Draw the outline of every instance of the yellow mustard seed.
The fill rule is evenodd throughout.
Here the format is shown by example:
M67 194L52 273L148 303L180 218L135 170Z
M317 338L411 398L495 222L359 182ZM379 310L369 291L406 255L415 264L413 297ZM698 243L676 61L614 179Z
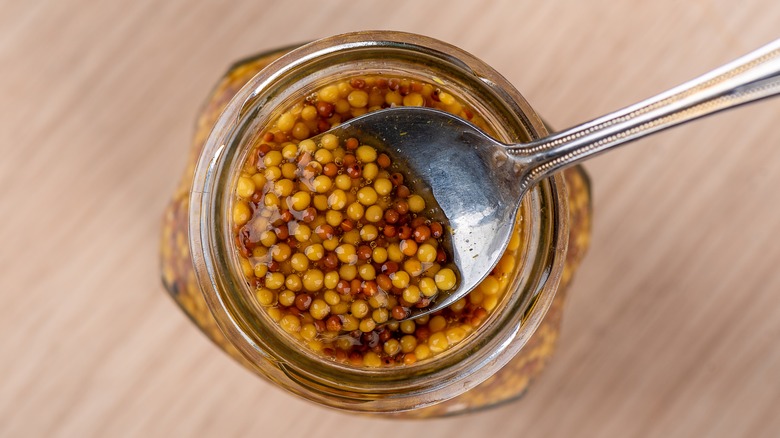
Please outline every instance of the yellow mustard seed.
M332 306L337 304L341 302L341 299L338 293L333 290L328 290L323 294L323 298L327 304L331 305Z
M310 204L311 200L311 196L308 192L300 191L292 195L289 201L289 208L294 210L301 211L305 210Z
M327 316L330 312L330 306L323 300L318 298L313 300L309 308L309 312L314 319L321 320Z
M366 206L372 205L376 203L378 198L376 191L370 186L367 186L360 189L357 194L357 198L360 203Z
M387 250L384 248L378 246L372 250L372 260L377 263L384 263L387 259L388 257Z
M282 155L284 159L289 160L294 160L298 155L298 146L294 143L287 143L282 149Z
M289 314L282 317L279 323L283 330L289 333L296 333L300 331L301 326L300 319L293 315Z
M282 287L284 283L285 279L284 274L277 272L268 273L265 278L265 286L270 289L276 290Z
M460 342L466 337L467 333L463 328L456 326L450 328L446 330L445 334L448 342L451 345L455 344Z
M408 202L409 210L415 213L422 212L425 208L425 203L424 199L420 196L415 194L410 196L407 201Z
M379 236L379 232L376 226L370 224L366 224L360 229L359 233L362 240L369 242L374 240Z
M451 105L456 102L455 101L454 97L450 94L445 92L441 92L438 97L439 97L440 102L445 105Z
M434 278L437 286L440 290L447 291L452 289L455 285L456 281L456 277L454 272L449 268L444 268L437 272Z
M253 268L253 273L256 277L261 278L265 276L268 271L268 268L266 264L262 263L257 263Z
M366 316L370 310L367 302L363 300L357 300L352 303L350 308L351 314L357 318L362 318Z
M302 288L302 283L301 278L295 274L291 274L286 277L285 286L288 290L296 292L300 291Z
M277 121L277 128L281 131L286 133L291 131L296 121L296 117L288 112L281 115Z
M386 354L390 356L394 356L401 351L401 345L399 341L391 338L384 343L383 349Z
M317 176L312 183L312 188L314 188L314 191L318 193L324 193L328 192L333 185L333 180L324 175Z
M276 242L276 233L270 230L266 231L263 231L260 235L260 242L264 245L269 248L273 246Z
M374 266L370 264L365 264L358 267L358 273L360 277L364 280L369 281L376 279L376 272Z
M312 199L312 204L317 210L322 211L327 211L328 209L328 198L326 195L320 194L316 194Z
M355 152L358 159L363 163L370 163L374 162L377 158L377 151L373 147L366 145L360 145Z
M277 295L273 290L263 287L256 290L256 297L260 305L265 306L270 306L275 304L277 299Z
M480 290L486 295L494 295L498 293L500 289L499 282L496 277L492 275L488 275L478 286L479 290Z
M400 288L405 288L409 285L410 279L409 274L403 271L399 271L390 275L391 283L392 281L393 286Z
M280 309L275 307L270 307L266 309L269 316L272 320L278 323L281 319L283 315Z
M318 99L330 103L335 103L340 97L338 87L334 85L330 85L321 89L317 94Z
M323 245L319 244L313 244L308 246L304 249L304 253L309 260L314 261L318 261L324 257L325 249L324 251Z
M361 204L357 202L353 202L348 206L346 211L347 217L355 221L359 221L364 216L365 208Z
M368 94L364 91L360 90L356 90L349 93L347 97L348 103L349 101L350 106L357 108L361 108L367 106L368 102Z
M345 314L349 311L350 307L349 303L344 302L340 302L336 304L331 306L331 313L337 315L341 315Z
M303 272L307 270L309 266L309 260L305 254L300 253L296 253L291 256L290 261L290 265L295 271L299 272Z
M419 344L414 350L414 354L418 360L422 360L426 359L430 357L432 353L430 348L425 344Z
M253 268L251 263L248 262L250 261L242 257L237 260L239 261L237 262L241 264L241 272L243 272L245 277L250 277L255 274L254 273L254 268Z
M251 209L247 203L243 201L239 201L235 203L233 210L233 220L235 224L240 226L245 224L251 219L252 215Z
M403 265L404 271L406 271L409 275L413 277L417 277L421 275L423 271L422 263L419 260L412 258L405 260Z
M349 112L352 108L347 99L339 99L335 104L335 111L338 113L344 114Z
M416 329L416 325L414 321L410 320L405 320L400 322L400 329L403 333L407 334L411 334L415 333Z
M326 223L334 227L339 227L343 220L343 215L340 211L332 210L328 210L325 215Z
M362 320L361 321L359 327L360 331L367 333L373 331L376 326L376 322L371 318L366 318Z
M303 285L306 290L312 292L318 291L322 288L324 279L324 275L321 270L316 269L312 269L304 273L303 280Z
M389 179L385 178L378 178L374 183L374 188L378 195L385 196L389 195L392 191L393 187L392 183Z
M263 162L266 167L278 166L282 163L283 159L282 153L277 150L272 150L267 153L263 158Z
M418 246L418 248L416 256L419 261L423 263L432 263L436 260L437 252L436 248L432 245L426 243Z
M284 290L278 294L278 300L281 305L286 306L293 306L295 299L295 292L288 290Z
M314 159L321 164L325 164L333 162L333 154L329 150L325 149L318 149L314 154Z
M274 193L267 193L264 198L264 205L270 209L275 209L279 207L280 205L280 198Z
M447 321L442 315L438 315L431 318L428 325L431 332L438 332L443 330L447 325Z
M404 335L400 340L399 345L400 343L401 352L406 353L412 353L417 346L417 341L415 337L411 335Z
M267 262L270 257L268 254L269 252L267 247L261 245L254 248L252 252L252 256L256 258L260 259Z
M332 151L339 147L339 141L338 137L333 134L326 134L321 137L320 144L323 148Z
M329 195L328 200L328 204L329 208L336 210L342 210L346 205L347 200L347 196L345 192L340 189L336 189Z
M402 253L398 244L394 243L388 245L387 249L388 257L391 261L397 262L401 262L404 258L404 254Z
M298 146L299 153L304 154L308 153L309 154L313 154L317 150L317 146L315 142L311 139L307 139L301 141Z
M291 248L285 243L278 243L271 248L272 259L278 262L283 262L287 260L291 255Z
M516 265L516 261L515 257L511 254L505 253L501 258L497 266L497 271L503 274L507 274L511 273Z
M507 248L508 251L515 251L519 248L521 241L521 236L517 229L511 235Z
M306 344L312 351L317 352L322 352L323 348L323 343L320 341L315 339L310 341Z
M388 306L388 299L386 293L379 293L369 298L368 302L371 307L375 309L386 307Z
M282 177L282 173L280 168L277 166L272 166L266 168L263 175L265 176L266 180L271 181L275 181Z
M301 223L297 223L294 228L293 235L298 242L307 242L311 237L312 232L310 227L305 224Z
M276 196L280 197L285 196L289 196L293 191L296 185L290 179L281 179L275 182L273 186L273 191Z
M461 312L465 309L466 303L466 298L461 298L454 303L449 306L449 307L452 311L457 313Z
M424 99L422 95L418 93L411 93L403 97L403 106L424 106Z
M260 173L255 173L255 174L251 176L251 178L255 185L255 189L259 187L261 188L265 186L267 181L264 175Z
M418 302L421 298L419 289L415 286L410 286L403 290L402 298L410 304L414 304Z
M301 328L300 333L303 338L307 340L311 340L315 339L317 335L317 331L315 326L310 323L306 323L308 324L304 324Z
M500 298L496 295L490 295L485 297L482 303L482 307L487 311L489 312L493 310L494 310L498 303L498 298Z
M339 238L335 237L323 241L322 246L328 251L333 251L338 247L340 243Z
M251 177L241 176L238 180L236 188L236 193L239 197L244 198L250 198L254 194L255 190L255 184Z
M365 219L369 222L375 223L380 221L383 217L384 213L383 209L377 205L370 205L365 211Z
M335 251L336 255L341 262L347 264L355 264L358 259L354 245L348 244L344 244L337 247Z
M339 267L339 276L344 280L350 281L357 277L357 267L354 265L343 264L343 265Z
M363 170L362 175L365 180L369 183L376 178L379 172L379 168L375 163L371 162L372 163L365 164Z
M335 289L340 279L338 272L331 271L326 273L324 277L323 286L327 289Z
M442 352L446 350L449 346L449 342L445 334L441 332L438 332L431 335L428 340L428 345L430 350L433 354L437 354Z
M468 296L469 302L474 305L481 305L483 300L484 300L484 293L482 292L478 289L471 291Z
M380 358L376 353L369 351L363 357L363 366L374 368L379 367L383 364Z
M403 97L400 93L393 91L391 91L385 95L385 103L392 106L393 105L401 105L403 102Z
M310 134L310 130L306 123L302 122L297 122L293 127L291 132L293 137L299 140L302 140L308 138Z
M353 331L359 329L359 320L351 315L345 315L342 320L342 330L347 331Z
M301 118L306 121L310 121L315 119L317 116L317 111L315 107L311 105L305 105L301 112Z
M351 178L347 175L343 174L339 175L335 178L335 183L336 187L342 190L350 190L352 187L352 182Z
M430 315L425 315L421 317L415 319L414 322L419 325L423 325L428 324L428 323L430 320Z

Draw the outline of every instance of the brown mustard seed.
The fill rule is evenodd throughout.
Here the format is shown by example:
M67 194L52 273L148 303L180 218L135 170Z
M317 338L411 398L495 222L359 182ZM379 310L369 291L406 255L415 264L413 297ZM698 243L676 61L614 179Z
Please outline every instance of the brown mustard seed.
M294 303L296 308L302 311L307 311L310 306L313 300L312 296L308 294L298 294L295 299Z
M316 109L319 116L324 118L328 118L334 115L335 111L335 106L327 102L319 101L316 105Z
M432 222L430 225L431 233L432 237L437 238L437 239L442 237L443 233L443 229L442 225L438 222Z

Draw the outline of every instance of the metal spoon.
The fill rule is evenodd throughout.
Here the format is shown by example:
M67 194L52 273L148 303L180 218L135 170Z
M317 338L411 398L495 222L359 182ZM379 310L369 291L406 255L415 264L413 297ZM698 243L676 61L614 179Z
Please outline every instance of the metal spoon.
M529 188L555 172L628 142L685 122L780 93L780 39L759 49L689 82L634 105L555 134L528 143L507 145L494 140L473 125L448 113L428 108L400 107L373 112L346 122L333 129L341 136L350 136L383 149L394 161L399 160L430 189L452 229L451 243L453 259L461 274L456 289L439 293L431 305L422 309L412 309L411 319L434 312L455 302L477 286L496 265L508 243L520 201Z

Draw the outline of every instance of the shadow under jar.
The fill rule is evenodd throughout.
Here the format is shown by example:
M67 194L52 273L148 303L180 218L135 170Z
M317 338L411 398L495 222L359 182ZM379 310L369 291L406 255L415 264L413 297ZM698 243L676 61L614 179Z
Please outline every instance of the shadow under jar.
M246 174L247 159L264 137L271 144L295 143L362 112L398 104L416 90L424 99L408 99L406 103L434 106L466 117L502 142L524 142L547 135L545 125L520 94L492 68L456 47L422 36L396 32L359 32L322 39L296 48L283 48L238 62L226 74L212 92L199 117L186 171L164 215L161 251L162 278L166 289L197 326L222 349L248 368L285 389L320 404L348 411L412 417L440 416L483 409L519 397L549 361L558 337L566 289L588 245L591 215L589 181L579 165L556 175L529 191L521 205L513 241L490 277L454 310L448 310L448 325L438 331L458 325L458 335L438 352L413 361L396 360L373 367L335 360L297 335L281 330L276 313L258 304L251 263L236 249L233 210L238 179ZM341 115L309 123L308 127L295 132L278 128L280 115L291 112L299 115L307 102L316 105L318 92L328 85L345 84L354 79L369 78L370 86L402 95L384 96L385 103L364 108L343 108ZM416 84L416 89L384 89L388 77ZM426 344L432 332L428 327L417 333L415 343ZM343 97L352 89L342 85ZM432 323L426 318L418 326Z

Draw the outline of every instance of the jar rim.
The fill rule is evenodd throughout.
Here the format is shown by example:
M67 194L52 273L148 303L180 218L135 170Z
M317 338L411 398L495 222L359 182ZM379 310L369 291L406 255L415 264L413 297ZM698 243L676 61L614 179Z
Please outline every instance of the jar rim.
M256 371L294 393L330 406L362 411L398 411L429 405L455 396L485 380L513 357L535 330L552 302L562 271L568 236L568 205L563 178L559 175L544 182L530 194L547 206L548 224L546 245L539 249L539 258L545 262L529 273L529 287L537 289L526 293L529 300L521 315L504 315L504 325L494 329L494 335L469 349L459 346L461 354L448 353L429 362L441 367L426 370L420 366L371 369L348 367L320 357L317 364L328 368L312 371L312 356L303 352L291 352L291 346L280 342L269 348L274 341L248 325L246 311L228 292L241 286L225 262L225 237L217 224L224 223L223 188L240 155L242 134L256 123L259 110L285 98L285 81L293 79L295 71L363 50L383 50L431 57L471 76L475 84L490 90L501 103L511 106L516 118L511 125L520 125L532 139L547 134L544 125L522 96L497 72L465 51L432 38L400 32L368 31L334 36L305 45L281 57L252 78L234 97L220 116L206 143L197 165L190 198L190 247L198 281L209 308L226 337L253 366ZM391 375L405 370L414 372L406 376ZM371 378L368 387L357 384L367 378ZM276 334L282 333L277 327L273 327Z

